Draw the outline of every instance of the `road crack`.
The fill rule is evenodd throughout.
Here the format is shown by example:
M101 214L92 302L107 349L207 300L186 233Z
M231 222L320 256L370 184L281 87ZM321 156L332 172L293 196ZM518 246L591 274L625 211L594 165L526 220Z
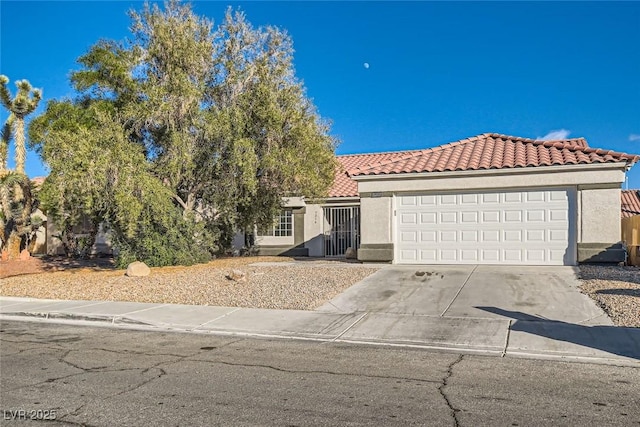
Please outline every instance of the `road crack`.
M449 410L454 423L454 427L460 427L459 421L457 417L457 412L461 411L453 406L450 400L445 391L449 381L453 375L453 367L463 360L464 355L459 355L457 359L448 365L448 368L445 376L438 387L438 391L443 398Z
M187 359L187 361L196 362L218 364L226 365L227 366L255 368L263 368L285 373L298 374L320 374L352 377L378 379L402 380L419 382L424 383L440 383L440 381L431 380L408 377L362 374L321 370L298 370L282 368L270 365L260 364L237 363L225 361L197 359Z

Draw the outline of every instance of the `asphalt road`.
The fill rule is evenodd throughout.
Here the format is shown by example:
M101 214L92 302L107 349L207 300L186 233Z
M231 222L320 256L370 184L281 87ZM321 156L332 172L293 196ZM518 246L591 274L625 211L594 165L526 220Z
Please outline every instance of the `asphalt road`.
M640 425L640 368L443 353L412 349L279 340L264 340L166 332L151 332L33 322L2 322L0 326L0 425L25 425L24 418L56 418L45 425L88 425L95 426L134 425L183 426L212 425L424 425L445 426Z

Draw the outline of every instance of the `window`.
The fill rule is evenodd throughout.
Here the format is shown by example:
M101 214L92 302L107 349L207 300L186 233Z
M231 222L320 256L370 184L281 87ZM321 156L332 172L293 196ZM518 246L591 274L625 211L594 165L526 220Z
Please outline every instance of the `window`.
M263 236L286 237L292 236L292 210L283 210L275 219L275 223L270 227L263 229L258 230L258 235Z

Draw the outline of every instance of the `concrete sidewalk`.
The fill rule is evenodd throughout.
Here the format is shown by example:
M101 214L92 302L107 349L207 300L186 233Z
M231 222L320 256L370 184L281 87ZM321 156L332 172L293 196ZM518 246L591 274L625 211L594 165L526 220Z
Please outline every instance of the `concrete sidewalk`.
M488 354L503 356L564 359L640 367L640 329L598 325L577 324L548 320L532 316L528 318L505 310L492 313L498 317L453 317L356 311L348 313L313 311L279 310L121 302L43 300L27 298L0 297L0 320L28 320L62 322L127 328L247 336L314 340L322 342L336 342L400 346Z

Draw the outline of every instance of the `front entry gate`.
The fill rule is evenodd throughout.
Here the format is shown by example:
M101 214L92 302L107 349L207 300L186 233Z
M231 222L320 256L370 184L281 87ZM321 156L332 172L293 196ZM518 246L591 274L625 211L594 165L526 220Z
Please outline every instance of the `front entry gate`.
M327 257L333 257L344 256L347 248L357 249L360 244L360 206L349 206L347 207L324 207L324 255Z

